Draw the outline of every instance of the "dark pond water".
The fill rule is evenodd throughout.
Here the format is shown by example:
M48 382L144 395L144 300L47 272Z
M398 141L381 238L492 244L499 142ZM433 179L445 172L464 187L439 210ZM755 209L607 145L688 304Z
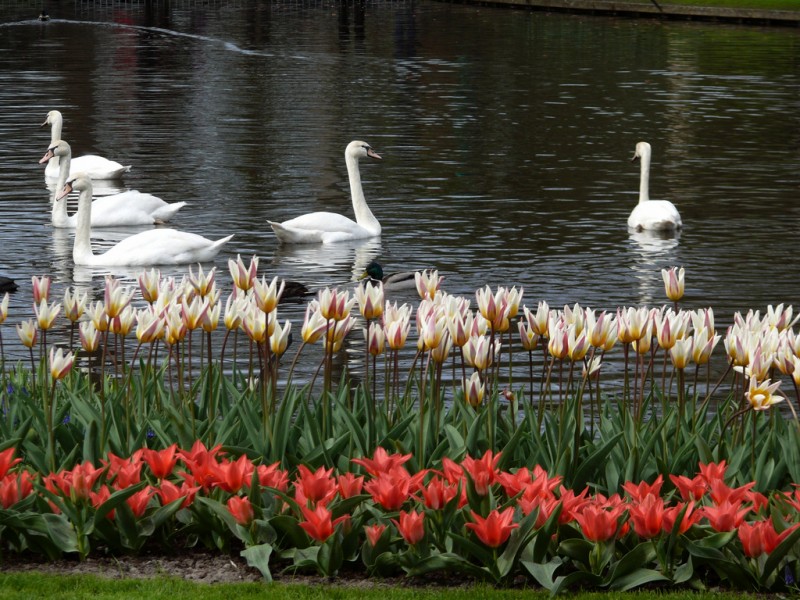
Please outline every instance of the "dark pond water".
M523 286L528 307L544 299L554 308L577 302L598 309L665 302L660 269L676 264L687 268L687 307L713 306L721 327L738 311L800 301L800 204L800 34L797 30L556 15L434 2L73 2L48 3L51 20L41 24L27 2L5 2L0 34L0 273L17 278L23 286L12 298L10 324L30 316L30 276L51 274L59 291L73 285L98 292L105 270L76 267L71 260L72 232L50 226L48 192L38 160L49 145L49 131L39 126L51 108L64 113L64 133L76 154L97 153L134 166L122 186L189 203L171 225L213 238L236 234L215 263L228 294L227 258L259 254L263 273L303 281L313 288L350 285L370 259L377 258L388 271L437 267L444 276L447 292L471 296L483 284ZM367 140L384 158L361 165L365 194L384 231L381 238L337 245L280 247L267 223L321 209L352 215L342 150L353 139ZM675 202L686 224L680 236L662 238L627 232L626 219L637 200L639 171L629 160L639 139L652 143L651 196ZM95 231L97 250L129 232ZM303 306L281 310L299 331ZM5 325L7 352L24 354L12 345L13 331ZM135 271L113 270L119 277L134 277ZM186 269L162 269L163 274L186 273Z

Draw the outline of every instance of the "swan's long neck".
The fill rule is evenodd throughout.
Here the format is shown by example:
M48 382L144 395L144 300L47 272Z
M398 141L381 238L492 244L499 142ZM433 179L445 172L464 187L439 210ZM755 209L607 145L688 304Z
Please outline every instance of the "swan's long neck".
M58 115L50 115L51 125L51 145L60 140L61 138L63 122L63 118L59 112ZM59 158L55 156L48 161L48 167L55 169L59 163Z
M381 232L381 226L367 205L364 195L360 175L359 162L357 157L346 154L346 163L349 179L353 207L357 223L361 226L373 232L377 235Z
M649 152L643 152L640 158L641 163L640 172L640 180L639 203L650 201L649 194L649 183L650 161L651 157Z
M51 213L51 221L54 227L69 227L69 218L67 210L67 198L60 200L56 199L65 186L70 169L71 157L71 153L59 156L50 160L58 160L59 168L59 175L53 196L53 201Z
M93 257L90 238L91 226L91 216L92 188L89 186L80 192L73 250L73 260L75 264L82 265L91 264ZM66 197L62 200L66 205Z

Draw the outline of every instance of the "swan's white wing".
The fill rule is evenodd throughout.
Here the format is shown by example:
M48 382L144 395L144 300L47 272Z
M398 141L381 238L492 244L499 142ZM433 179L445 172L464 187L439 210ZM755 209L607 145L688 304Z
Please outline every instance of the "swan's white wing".
M298 244L303 243L329 243L371 237L375 235L354 221L337 213L325 212L316 212L300 216L282 223L269 222L281 242Z
M137 266L176 264L210 261L233 236L233 235L214 241L196 234L170 229L153 229L136 234L123 240L101 255L96 255L94 264L102 265Z
M680 215L675 207L671 202L663 200L651 200L639 203L632 212L628 220L628 227L632 229L641 230L673 230L682 228L682 221Z
M151 194L147 194L132 190L109 196L100 197L92 202L92 225L105 227L137 225L151 225L156 222L165 223L187 203L183 202L170 204Z
M72 159L70 167L69 177L81 172L88 174L93 180L98 179L115 179L119 178L126 172L130 171L131 165L125 166L115 161L112 161L100 156L94 155L85 155Z

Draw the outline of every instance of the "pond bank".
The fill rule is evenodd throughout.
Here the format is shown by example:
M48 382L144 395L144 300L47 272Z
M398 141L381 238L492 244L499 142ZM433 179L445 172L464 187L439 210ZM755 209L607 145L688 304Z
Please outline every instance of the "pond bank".
M585 13L601 15L676 19L687 20L718 21L760 25L800 26L800 11L770 10L703 6L691 6L657 3L620 2L607 0L459 0L463 3L489 5L501 5L538 10L562 12Z

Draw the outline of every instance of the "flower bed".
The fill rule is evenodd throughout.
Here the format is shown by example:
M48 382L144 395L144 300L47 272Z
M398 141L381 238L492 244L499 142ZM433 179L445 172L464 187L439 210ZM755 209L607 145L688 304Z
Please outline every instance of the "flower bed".
M712 309L682 310L683 270L663 271L670 308L622 307L613 314L576 306L553 311L542 301L534 312L522 304L523 290L487 287L476 292L477 311L468 300L443 293L438 273L417 273L416 350L410 343L412 307L385 302L382 285L368 283L351 292L326 288L307 306L300 347L291 363L284 361L292 323L280 325L277 314L284 284L256 278L258 260L247 266L240 259L229 264L234 286L223 315L214 272L191 272L185 281L162 280L155 270L141 274L138 293L108 277L103 302L92 303L66 289L63 303L49 301L50 279L33 278L35 318L17 324L18 339L30 352L30 366L2 364L0 404L0 543L4 552L37 553L47 557L131 554L198 547L240 554L269 580L276 566L330 576L358 565L372 576L454 573L503 585L521 578L557 593L576 586L622 590L644 585L703 586L709 579L746 590L794 590L798 571L800 435L797 422L768 409L785 401L779 385L800 380L800 336L794 335L792 307L736 315L725 336L725 375L712 387L709 366L718 341ZM337 383L333 358L359 328L365 337L363 383L351 386L346 371ZM320 379L300 388L292 384L293 367L301 353L321 345ZM623 384L604 394L600 376L613 348L622 348ZM47 341L62 310L70 323L69 340ZM226 357L226 349L236 355L238 331L250 350L243 365ZM211 340L222 318L226 332L219 352L213 357ZM400 373L400 353L412 352L410 372ZM194 332L201 336L199 361L191 343ZM0 305L0 324L7 319L8 297ZM447 363L461 378L442 376ZM74 368L81 352L87 356L81 369Z

